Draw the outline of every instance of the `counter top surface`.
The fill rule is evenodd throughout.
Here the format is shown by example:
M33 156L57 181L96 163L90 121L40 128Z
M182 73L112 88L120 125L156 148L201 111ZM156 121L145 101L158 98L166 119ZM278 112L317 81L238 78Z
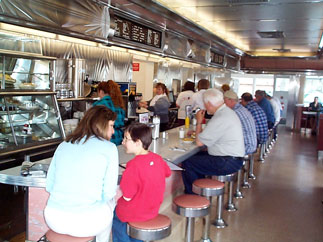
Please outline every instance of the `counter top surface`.
M156 140L154 140L149 148L151 151L160 155L167 161L171 169L175 170L179 168L175 166L186 160L189 157L197 153L201 149L194 143L184 143L179 137L179 127L166 131L168 134L168 139L164 139L160 138ZM41 187L45 187L46 183L46 178L40 177L35 177L29 176L25 177L20 175L21 166L16 167L0 171L0 183L12 185L24 186ZM134 157L134 155L127 154L121 144L119 147L118 145L119 158L119 162L121 165L126 163ZM51 158L39 161L36 162L39 163L50 164ZM125 169L120 167L119 172L120 177Z

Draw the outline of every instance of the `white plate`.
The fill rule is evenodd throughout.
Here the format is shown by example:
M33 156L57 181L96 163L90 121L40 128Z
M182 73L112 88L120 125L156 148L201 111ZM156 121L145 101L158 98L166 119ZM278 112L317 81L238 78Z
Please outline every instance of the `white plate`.
M187 144L191 144L195 141L184 140L183 139L183 143Z

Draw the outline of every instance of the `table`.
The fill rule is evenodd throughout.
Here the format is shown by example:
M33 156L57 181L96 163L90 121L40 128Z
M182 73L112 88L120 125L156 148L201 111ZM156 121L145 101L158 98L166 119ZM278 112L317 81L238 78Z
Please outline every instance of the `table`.
M318 114L319 116L319 112L311 111L303 111L302 113L304 114L306 118L305 123L305 133L306 133L308 118L309 117L313 116L317 119Z
M24 177L20 176L21 166L16 167L0 171L0 183L12 185L22 186L26 187L27 195L28 199L26 211L27 215L26 239L33 241L37 241L48 229L43 216L43 209L45 208L49 195L45 190L46 182L46 178L32 177ZM181 176L178 165L176 166L189 157L199 152L201 148L194 143L188 144L179 139L179 129L185 126L181 126L168 131L168 139L164 139L160 138L153 141L149 149L154 152L161 155L168 163L172 171L172 175L166 181L166 187L164 197L171 195L174 189L181 185ZM118 146L119 158L119 163L122 167L135 156L126 154L122 146ZM39 163L50 164L51 158L49 158L36 162ZM120 168L119 171L119 178L121 178L124 169ZM177 147L177 150L172 148Z

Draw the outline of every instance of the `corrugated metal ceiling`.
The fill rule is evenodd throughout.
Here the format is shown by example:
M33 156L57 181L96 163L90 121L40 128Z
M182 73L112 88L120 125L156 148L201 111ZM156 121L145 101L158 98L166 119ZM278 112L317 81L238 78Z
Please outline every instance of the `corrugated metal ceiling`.
M311 56L316 55L323 30L323 1L279 0L260 1L254 0L233 1L227 0L157 0L155 1L191 21L214 33L221 38L252 55L267 56ZM258 32L277 32L283 35L276 38L262 38Z

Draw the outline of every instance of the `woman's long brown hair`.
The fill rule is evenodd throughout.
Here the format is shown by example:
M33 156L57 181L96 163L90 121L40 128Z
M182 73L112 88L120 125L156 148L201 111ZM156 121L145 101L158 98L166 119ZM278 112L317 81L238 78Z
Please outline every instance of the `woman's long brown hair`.
M118 84L112 80L109 80L107 83L108 89L108 93L110 96L112 100L114 105L123 109L125 109L124 102L122 96L122 94L120 88Z
M84 143L92 136L93 136L99 139L103 139L108 140L107 133L109 126L109 121L113 121L116 120L117 114L113 112L105 106L99 105L89 109L85 114L76 128L71 134L67 136L66 141L73 143L79 143L86 136Z

